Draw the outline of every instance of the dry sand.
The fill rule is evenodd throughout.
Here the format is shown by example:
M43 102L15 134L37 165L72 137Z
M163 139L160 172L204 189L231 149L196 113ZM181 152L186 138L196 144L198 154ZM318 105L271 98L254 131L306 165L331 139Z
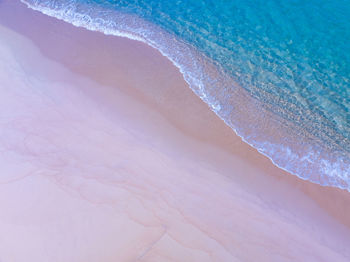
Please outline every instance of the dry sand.
M269 160L241 141L187 86L178 70L157 51L141 43L78 28L28 9L16 0L0 0L0 251L0 262L81 262L159 261L350 261L350 193L338 189L319 186L299 179L275 167Z

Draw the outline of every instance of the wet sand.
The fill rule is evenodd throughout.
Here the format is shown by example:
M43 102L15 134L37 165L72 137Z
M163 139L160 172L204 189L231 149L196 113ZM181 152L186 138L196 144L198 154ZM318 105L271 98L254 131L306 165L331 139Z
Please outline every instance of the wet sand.
M18 1L0 1L0 107L0 169L0 261L184 261L291 261L350 261L350 193L338 189L319 186L297 178L275 167L269 160L241 141L187 86L178 70L156 50L138 42L78 28L28 9Z

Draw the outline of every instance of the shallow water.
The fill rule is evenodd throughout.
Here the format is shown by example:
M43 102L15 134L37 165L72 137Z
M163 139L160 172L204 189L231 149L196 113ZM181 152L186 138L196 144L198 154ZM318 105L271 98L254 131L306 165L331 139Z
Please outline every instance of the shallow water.
M350 3L346 1L286 1L261 0L247 1L242 0L236 1L169 1L55 0L22 0L33 8L71 23L108 34L123 36L143 41L158 49L178 67L191 88L230 126L247 142L269 157L275 164L300 177L324 185L330 185L350 190L350 32Z

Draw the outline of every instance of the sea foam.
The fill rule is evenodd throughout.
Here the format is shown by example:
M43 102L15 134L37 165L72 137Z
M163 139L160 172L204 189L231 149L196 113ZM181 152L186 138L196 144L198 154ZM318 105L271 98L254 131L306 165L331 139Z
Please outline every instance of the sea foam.
M136 15L106 8L100 5L71 0L44 1L40 0L20 0L30 8L80 27L95 31L99 31L105 34L123 37L143 42L157 49L165 56L180 70L189 86L211 109L247 143L254 147L261 153L270 158L275 165L301 178L323 185L333 186L350 191L350 154L343 145L338 146L336 142L330 146L309 131L278 114L278 107L275 108L261 101L248 91L216 61L210 58L182 39L164 30L155 24L141 18ZM285 107L294 106L286 102Z

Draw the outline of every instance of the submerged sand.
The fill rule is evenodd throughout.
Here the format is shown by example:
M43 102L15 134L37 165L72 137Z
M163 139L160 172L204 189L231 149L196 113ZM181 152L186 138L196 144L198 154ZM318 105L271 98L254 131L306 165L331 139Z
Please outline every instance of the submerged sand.
M325 187L301 180L277 168L266 158L240 140L187 86L178 70L157 51L139 42L88 31L78 28L28 9L18 1L0 1L0 170L0 261L70 262L171 261L350 261L350 193L338 189Z

